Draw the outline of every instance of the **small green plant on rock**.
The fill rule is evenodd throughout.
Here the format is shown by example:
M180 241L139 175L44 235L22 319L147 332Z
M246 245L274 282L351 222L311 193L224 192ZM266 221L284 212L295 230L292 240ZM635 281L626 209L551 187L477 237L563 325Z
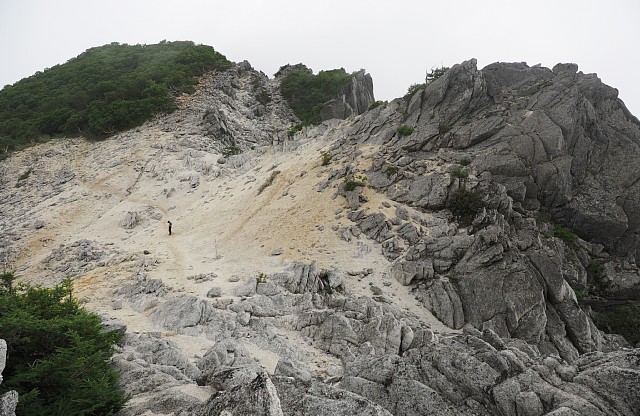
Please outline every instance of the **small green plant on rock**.
M364 187L365 185L364 181L366 180L366 177L362 175L356 177L352 176L345 176L344 179L344 190L348 192L354 191L358 186Z
M576 247L576 241L577 237L570 228L560 225L556 225L553 230L553 236L560 239L568 246L575 249Z
M406 136L410 135L414 132L414 128L411 127L407 125L403 124L397 128L397 131L400 136Z
M227 157L234 155L238 155L238 154L242 153L242 149L236 145L231 145L226 147L221 151L222 156Z
M468 166L471 162L472 161L468 158L467 157L460 159L458 163L463 166Z
M368 106L368 110L372 110L381 106L385 104L385 102L383 101L375 101Z
M425 89L427 85L428 84L424 83L419 84L415 83L415 84L410 85L407 90L407 92L403 98L403 99L407 101L407 102L411 100L411 99L417 92Z
M385 168L385 173L388 179L395 175L399 172L399 170L398 166L392 165L387 165L386 170Z
M575 295L577 300L579 301L585 299L588 295L588 291L574 290Z
M452 128L451 126L445 123L440 123L438 127L439 134L444 134L450 131Z
M288 129L287 133L290 138L294 136L297 132L302 130L303 126L303 124L301 123L299 123L293 126Z
M322 162L322 166L327 166L331 162L332 158L333 157L331 153L324 151L322 151L321 154Z
M462 179L467 179L469 175L469 173L463 169L459 167L457 167L453 169L451 173L455 178Z

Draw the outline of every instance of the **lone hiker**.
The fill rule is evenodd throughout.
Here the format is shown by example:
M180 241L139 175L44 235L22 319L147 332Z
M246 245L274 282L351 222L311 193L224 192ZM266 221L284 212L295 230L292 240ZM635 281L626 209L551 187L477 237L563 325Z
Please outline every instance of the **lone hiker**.
M171 221L168 221L168 227L169 235L173 234L172 233L172 225Z

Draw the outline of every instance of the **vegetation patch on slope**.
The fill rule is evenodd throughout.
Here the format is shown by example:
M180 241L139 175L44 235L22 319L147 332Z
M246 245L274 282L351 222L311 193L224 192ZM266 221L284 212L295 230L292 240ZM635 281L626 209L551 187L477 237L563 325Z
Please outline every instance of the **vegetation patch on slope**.
M14 289L12 285L13 274L4 272L1 277L3 286L0 290L0 335L7 343L7 365L3 373L4 380L0 387L0 395L14 389L20 394L16 413L22 415L111 415L124 406L126 397L116 384L118 376L109 363L114 344L120 340L122 335L117 332L103 330L100 317L83 309L72 295L72 282L67 280L51 289L21 285Z
M137 126L160 112L172 111L176 106L172 94L179 92L192 92L196 77L210 70L223 70L231 67L231 62L211 47L204 45L196 45L191 41L171 42L164 41L153 45L131 45L114 43L89 49L65 63L45 70L0 90L0 154L21 148L42 137L83 135L90 138L103 138L116 132Z
M622 335L631 345L636 346L640 343L640 302L628 301L627 303L621 304L613 304L602 308L598 308L596 315L596 324L598 328L606 332L618 334Z
M348 73L342 68L325 71L321 71L315 75L306 70L302 69L291 71L282 79L280 87L282 95L286 100L296 116L300 119L303 125L315 125L321 122L320 112L324 104L334 98L350 80L353 75Z

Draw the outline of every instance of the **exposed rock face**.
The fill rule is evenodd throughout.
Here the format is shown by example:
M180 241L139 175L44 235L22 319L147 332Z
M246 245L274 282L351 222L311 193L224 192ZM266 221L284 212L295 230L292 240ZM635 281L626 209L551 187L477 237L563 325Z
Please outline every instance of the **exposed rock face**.
M373 82L370 75L361 70L353 76L349 82L338 95L338 96L326 103L323 107L320 114L322 121L335 118L344 119L354 115L358 115L364 113L375 100L373 90Z
M635 265L637 233L628 218L638 218L637 206L631 207L624 201L636 198L634 184L640 177L640 172L631 160L640 157L640 124L617 99L616 91L600 83L594 76L577 73L574 65L558 65L553 71L519 64L493 64L479 72L473 60L457 65L410 99L410 103L395 102L380 110L368 111L349 130L355 137L341 141L333 149L346 157L364 143L381 145L371 168L365 171L370 186L385 193L391 199L416 209L410 216L407 212L392 219L380 213L353 213L349 215L363 233L381 243L384 255L394 262L390 274L403 284L417 284L422 302L444 323L459 329L464 323L528 341L545 353L558 354L571 362L580 354L605 348L607 343L577 302L574 291L598 288L588 273L594 264L628 264L625 258ZM448 219L437 214L459 187L477 192L483 197L484 208L466 230L451 226ZM605 290L633 298L640 292L640 275L633 265L631 275L612 277ZM573 236L573 242L552 238L557 227L533 218L541 212L555 222L567 224L589 243ZM393 131L400 121L395 114L406 104L409 117L404 123L415 128L413 133L404 137ZM603 247L618 258L611 258L602 252ZM454 175L456 169L464 174L463 179ZM620 149L629 149L624 157Z
M450 147L473 155L475 171L503 184L519 211L543 209L554 220L567 225L586 240L603 244L613 254L640 259L639 229L640 169L635 162L640 154L640 123L617 98L617 90L602 84L595 75L578 73L576 64L559 64L552 70L520 64L495 63L479 71L472 60L454 67L411 101L411 120L420 132L403 143L424 150Z
M194 96L179 98L188 104L140 129L96 145L88 155L107 172L70 165L46 170L51 156L72 161L78 154L74 143L37 153L33 172L16 188L15 180L29 163L0 163L0 201L14 217L1 216L0 262L16 261L18 248L42 249L30 262L22 258L21 271L73 277L80 289L94 284L102 290L91 305L130 322L109 321L109 326L127 332L112 361L121 374L120 385L134 398L119 415L433 415L639 415L640 350L595 328L590 308L578 299L578 292L597 291L625 298L639 297L637 182L638 122L617 99L614 90L567 64L548 69L516 64L493 64L480 71L470 60L457 66L406 101L399 99L366 112L370 79L362 72L336 101L324 108L331 119L288 138L287 129L296 120L279 95L277 84L243 62L224 73L206 75ZM95 236L51 245L57 224L50 211L77 214L66 207L86 194L107 206ZM477 192L483 202L466 226L452 212L452 196L461 191ZM182 225L202 215L187 232L168 239L164 226L167 215ZM238 258L225 246L238 232L243 236ZM105 223L118 231L115 244L101 233ZM157 194L136 195L146 180ZM318 151L330 154L330 164L320 166ZM274 217L260 223L259 216L274 206ZM282 159L301 162L300 168L283 167ZM355 189L347 189L345 179L361 178ZM397 132L402 123L415 129L407 136ZM558 222L572 227L578 237L557 226ZM34 219L42 217L45 227L34 228ZM135 176L119 176L120 165Z
M309 376L302 362L297 362L295 349L282 350L283 357L274 376L266 373L248 354L237 335L222 339L193 366L174 343L151 337L129 336L113 362L123 375L121 383L127 391L140 397L163 397L146 405L152 411L188 415L258 414L263 415L412 415L416 414L455 415L500 414L505 415L570 413L585 415L636 415L640 405L636 390L640 382L640 349L587 354L569 362L557 356L542 356L535 347L520 339L504 339L490 329L479 331L471 328L461 335L438 337L421 327L417 321L399 311L363 299L359 306L347 297L323 294L315 299L321 310L307 312L297 307L279 309L290 316L285 320L275 320L256 314L252 320L252 342L264 343L266 348L272 348L283 341L274 329L288 321L309 333L320 347L340 356L342 365L332 385ZM203 388L213 388L215 393L205 402L179 392L178 386L195 386L197 382ZM206 330L209 337L221 334L219 324L212 318L196 325L217 327L215 331ZM294 305L307 295L290 293L284 304ZM145 408L134 404L120 414L133 415ZM415 335L406 343L393 341L394 337L403 337L410 332ZM287 275L289 282L304 276L294 272ZM257 294L249 303L256 305L264 303ZM284 294L279 293L268 296L273 302ZM396 319L404 330L393 330ZM247 309L248 304L235 310Z
M163 129L187 136L183 139L186 144L201 150L220 151L231 148L237 151L242 151L254 146L279 144L287 139L287 131L296 119L291 110L283 104L284 100L280 95L279 86L280 79L269 80L264 74L253 69L249 63L245 61L222 73L211 75L202 79L198 91L192 99L198 100L197 104L173 113L166 118ZM193 176L189 180L192 187L198 186Z

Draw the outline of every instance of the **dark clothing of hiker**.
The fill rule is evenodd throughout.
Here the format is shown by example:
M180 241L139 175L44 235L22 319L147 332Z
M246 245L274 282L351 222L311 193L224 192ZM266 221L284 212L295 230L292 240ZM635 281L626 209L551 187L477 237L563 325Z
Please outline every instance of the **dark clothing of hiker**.
M168 227L169 235L173 234L172 233L172 225L171 221L168 221Z

